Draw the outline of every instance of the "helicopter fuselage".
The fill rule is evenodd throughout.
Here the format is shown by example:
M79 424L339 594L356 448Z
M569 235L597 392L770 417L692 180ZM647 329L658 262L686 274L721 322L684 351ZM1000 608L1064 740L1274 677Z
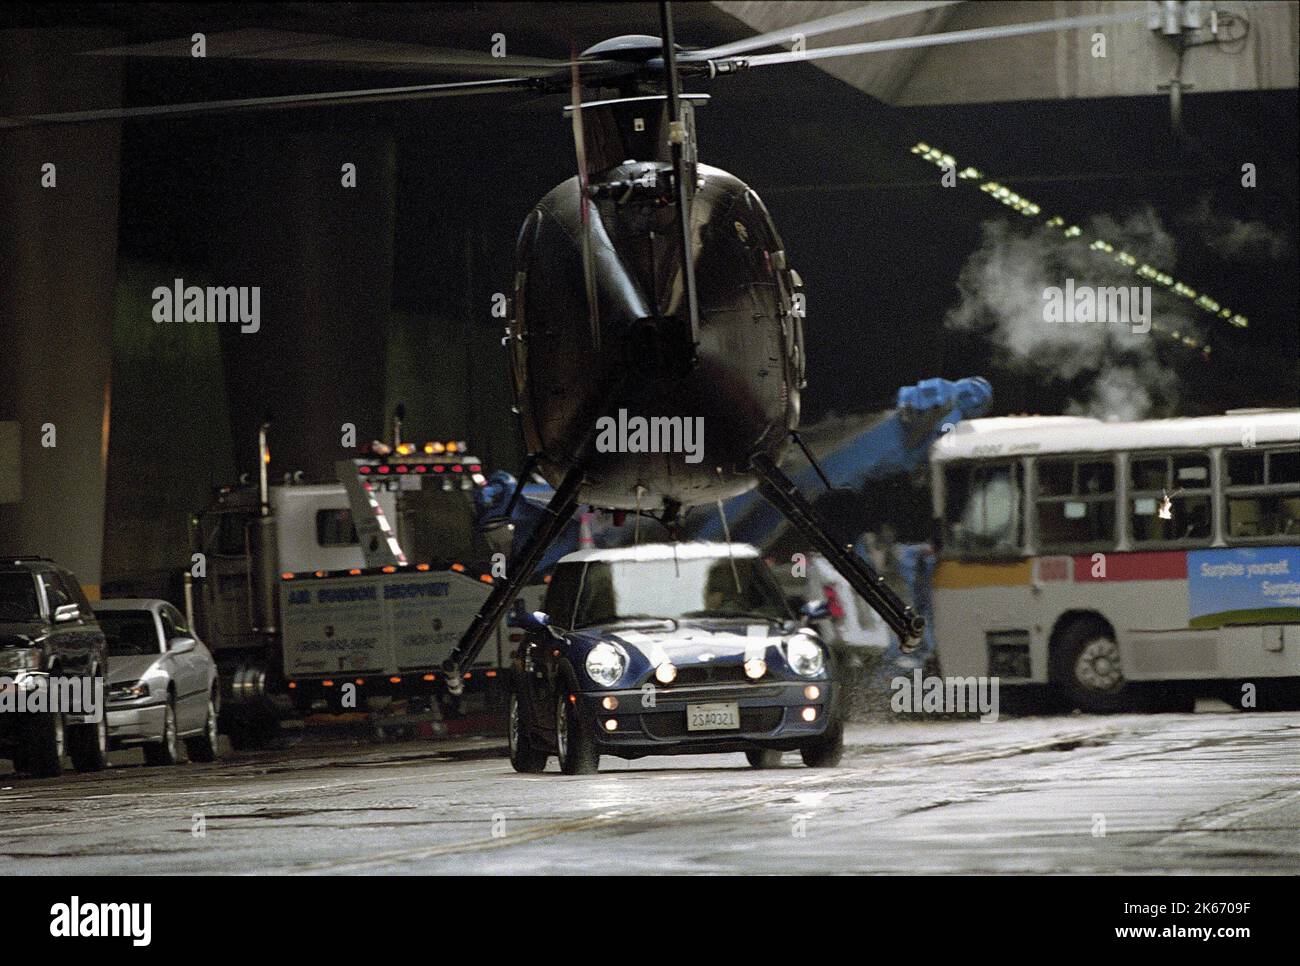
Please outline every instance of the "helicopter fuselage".
M586 467L580 502L606 508L655 510L694 506L734 496L756 485L749 461L758 452L778 460L798 419L804 368L802 321L794 290L799 278L787 267L783 246L765 206L754 191L730 173L705 165L693 166L696 180L690 214L698 304L698 338L692 338L683 301L681 247L673 230L676 209L666 201L663 186L671 174L662 162L625 162L591 177L586 230L577 176L557 186L536 205L520 231L509 343L516 398L528 451L538 455L541 473L555 485L575 463ZM703 442L662 452L677 419L703 430ZM597 291L596 335L587 301L583 255L583 230L587 231ZM617 418L621 429L638 418L665 431L649 440L602 433Z

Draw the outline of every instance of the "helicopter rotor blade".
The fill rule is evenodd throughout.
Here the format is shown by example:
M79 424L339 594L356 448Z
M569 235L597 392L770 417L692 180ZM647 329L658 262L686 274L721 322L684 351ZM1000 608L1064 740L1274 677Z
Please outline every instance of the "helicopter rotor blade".
M1097 14L1051 20L976 28L818 48L756 55L743 58L747 67L758 67L898 50L915 49L1060 31L1080 28L1140 21L1145 22L1147 15L1145 11L1111 14Z
M568 61L512 55L500 57L479 51L432 47L418 44L257 28L242 29L207 34L204 61L243 61L308 64L321 66L400 71L410 70L497 76L501 74L547 76L567 71ZM152 42L92 50L83 55L88 57L134 59L194 59L188 36Z
M681 89L676 60L671 4L666 0L660 0L661 33L666 80L666 100L682 263L682 301L690 328L692 358L699 341L699 317L693 254L691 222L691 201L695 185L688 182L685 149L691 125L682 121L680 98Z
M488 94L538 88L542 82L532 76L495 79L260 97L123 108L117 108L0 118L0 131L56 125L180 117L296 107L316 107L420 100L476 94Z
M917 0L890 4L870 4L811 21L706 49L683 52L680 59L685 63L729 57L770 46L792 42L797 38L807 38L838 30L868 25L932 10L956 5L962 0Z
M581 100L581 79L576 51L571 63L572 125L578 171L580 210L581 215L580 244L586 298L593 350L600 352L601 339L597 283L595 273L595 263L591 236L592 204L590 196Z

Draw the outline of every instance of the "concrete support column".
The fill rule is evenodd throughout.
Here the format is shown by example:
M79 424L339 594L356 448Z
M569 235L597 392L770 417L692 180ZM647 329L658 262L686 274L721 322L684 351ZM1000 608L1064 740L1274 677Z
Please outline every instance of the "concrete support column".
M0 494L17 501L0 504L0 554L41 554L74 570L93 597L101 578L111 354L111 328L117 248L120 131L116 123L0 133L0 298L0 421L17 422L17 461L12 444L0 453L6 462ZM120 69L112 59L75 56L81 51L113 44L116 36L103 32L48 30L0 31L0 116L111 107L120 103Z

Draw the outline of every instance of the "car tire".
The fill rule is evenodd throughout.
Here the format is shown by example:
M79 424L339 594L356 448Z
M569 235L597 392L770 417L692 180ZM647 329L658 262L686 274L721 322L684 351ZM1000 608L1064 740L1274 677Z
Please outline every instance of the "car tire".
M805 766L816 768L832 768L838 766L842 760L844 748L844 734L842 720L834 719L822 736L800 748L800 754Z
M600 758L591 735L587 732L577 711L576 703L569 701L570 690L564 686L557 696L555 705L557 754L561 770L565 775L588 775L598 772Z
M177 764L180 757L174 701L170 698L165 706L163 733L161 741L147 743L142 746L146 764L150 766L168 766Z
M772 769L781 767L784 752L774 749L756 749L746 751L745 755L750 765L756 769Z
M542 773L545 769L549 756L543 749L538 748L530 732L532 722L531 705L525 694L512 690L509 701L508 735L511 765L516 772L525 773Z
M58 713L43 712L22 715L21 734L21 770L36 777L58 777L61 773L66 738L62 715Z
M108 727L106 711L101 708L98 722L68 728L67 737L68 752L75 770L80 773L101 771L106 768L108 761Z
M1067 625L1053 646L1052 661L1052 679L1070 707L1092 714L1108 714L1122 711L1130 707L1133 688L1125 681L1120 664L1120 656L1113 632L1101 619L1080 618Z
M186 754L191 761L204 763L215 761L218 751L218 712L214 697L210 695L207 704L207 714L202 734L185 739Z

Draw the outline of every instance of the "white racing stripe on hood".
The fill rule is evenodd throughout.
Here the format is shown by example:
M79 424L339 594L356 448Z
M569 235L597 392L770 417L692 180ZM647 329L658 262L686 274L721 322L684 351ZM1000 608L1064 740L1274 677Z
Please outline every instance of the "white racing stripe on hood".
M711 631L698 628L685 628L669 634L630 630L616 633L618 638L643 652L654 668L671 659L666 648L697 647L703 649L714 647L731 651L743 650L743 659L764 658L768 645L780 641L769 636L767 625L755 624L746 626L744 635L731 631Z
M669 659L662 645L661 636L634 630L617 633L615 636L641 651L648 659L652 667L657 667Z

